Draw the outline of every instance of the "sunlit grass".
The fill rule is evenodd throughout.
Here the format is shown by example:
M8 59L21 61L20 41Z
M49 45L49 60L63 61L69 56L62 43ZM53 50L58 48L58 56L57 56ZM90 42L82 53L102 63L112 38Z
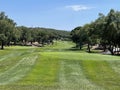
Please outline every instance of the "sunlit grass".
M5 48L5 50L1 50L0 53L0 90L119 90L120 86L120 57L118 56L104 55L100 53L87 53L87 52L83 50L81 51L74 48L72 48L75 44L71 43L73 42L61 41L57 41L52 45L51 45L43 47L29 47L15 46Z

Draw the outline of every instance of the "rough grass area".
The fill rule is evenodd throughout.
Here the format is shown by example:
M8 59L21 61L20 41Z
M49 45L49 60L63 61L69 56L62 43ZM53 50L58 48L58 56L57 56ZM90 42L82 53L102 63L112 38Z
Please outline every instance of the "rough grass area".
M55 45L46 46L41 48L33 47L24 47L18 46L12 47L8 47L4 50L0 50L0 90L120 90L120 58L119 56L115 56L91 53L90 54L86 52L77 50L71 47L74 47L74 44L72 42L64 41L57 41L53 44Z

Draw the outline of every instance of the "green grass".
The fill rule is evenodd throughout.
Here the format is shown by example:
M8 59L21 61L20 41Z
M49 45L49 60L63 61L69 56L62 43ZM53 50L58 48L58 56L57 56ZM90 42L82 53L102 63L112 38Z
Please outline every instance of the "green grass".
M119 74L114 71L111 67L108 62L104 61L99 62L97 61L83 61L82 64L83 70L87 78L94 83L100 86L105 88L107 90L119 90L120 88L120 78Z
M76 49L72 48L75 45L71 42L63 41L56 41L54 45L51 45L40 48L34 47L23 47L19 46L7 47L3 50L0 51L0 90L119 90L120 88L120 57L118 56L105 55L101 54L91 53L90 54L84 51L80 51Z
M53 54L49 54L43 53L38 57L43 59L37 59L37 62L34 67L31 71L31 72L27 77L23 77L25 78L21 80L23 81L20 81L20 85L21 84L27 85L25 84L34 85L32 84L36 85L47 86L52 86L53 84L53 87L55 83L56 85L58 73L59 71L58 72L59 66L59 59L58 61L57 57L52 57L51 55Z

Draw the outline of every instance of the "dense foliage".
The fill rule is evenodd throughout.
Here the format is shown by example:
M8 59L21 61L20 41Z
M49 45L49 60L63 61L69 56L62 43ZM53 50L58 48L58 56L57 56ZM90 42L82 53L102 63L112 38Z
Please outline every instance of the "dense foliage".
M88 46L88 50L90 53L90 47L95 44L97 44L101 45L104 51L108 50L112 53L110 54L119 54L120 50L120 40L119 42L120 38L120 12L118 11L114 11L112 8L109 13L106 16L101 13L99 14L99 18L98 18L93 22L89 23L91 24L86 24L82 27L78 27L71 31L71 34L73 42L75 42L77 46L79 46L81 50L82 45L87 44Z
M52 29L46 28L41 28L37 27L33 28L29 28L24 26L21 26L17 27L18 32L20 32L20 34L18 35L20 35L17 40L19 41L17 42L21 44L21 41L23 45L27 45L29 41L30 43L31 41L31 45L33 42L37 42L43 46L44 44L48 44L53 43L53 40L57 40L58 39L62 40L67 39L70 37L70 32L66 31Z
M11 40L12 40L12 36L15 29L15 25L16 25L12 19L9 19L7 16L6 17L4 12L1 12L0 15L0 37L1 49L3 49L4 44L8 44L8 46Z
M36 27L34 28L22 26L17 26L15 22L11 19L7 17L9 16L6 16L4 12L1 12L0 15L0 39L1 49L4 49L4 45L7 45L8 46L12 44L13 45L28 45L43 46L46 44L50 44L52 43L53 45L53 40L56 39L60 39L62 40L70 38L70 32L66 31L59 30L46 28L42 28Z

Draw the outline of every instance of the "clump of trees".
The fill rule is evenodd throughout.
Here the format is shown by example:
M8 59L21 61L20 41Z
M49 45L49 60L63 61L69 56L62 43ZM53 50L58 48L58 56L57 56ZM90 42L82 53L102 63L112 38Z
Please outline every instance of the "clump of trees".
M18 40L15 42L22 44L23 45L27 45L28 42L31 42L31 45L33 42L37 42L43 46L46 44L53 44L53 40L63 40L67 38L70 38L70 32L66 31L52 29L46 28L41 28L37 27L33 28L29 28L24 26L18 26L20 27L16 27L18 32L19 32L18 37L14 38Z
M116 10L111 9L109 13L105 16L104 14L100 13L98 18L94 21L81 27L77 27L73 30L71 31L71 35L73 42L75 42L77 47L80 47L80 50L84 44L87 44L88 48L87 48L90 53L92 51L90 50L92 45L97 44L101 45L104 51L108 50L112 53L110 54L120 54L120 12L118 11L114 11Z
M4 12L0 12L0 43L1 49L4 49L4 46L15 45L27 45L29 44L27 43L32 43L28 45L33 45L32 44L33 42L37 42L43 46L46 44L50 44L52 43L53 45L53 40L61 39L62 40L70 38L70 32L66 31L58 30L54 29L44 28L34 27L36 28L21 26L17 26L17 24L11 19L6 15L5 14Z

